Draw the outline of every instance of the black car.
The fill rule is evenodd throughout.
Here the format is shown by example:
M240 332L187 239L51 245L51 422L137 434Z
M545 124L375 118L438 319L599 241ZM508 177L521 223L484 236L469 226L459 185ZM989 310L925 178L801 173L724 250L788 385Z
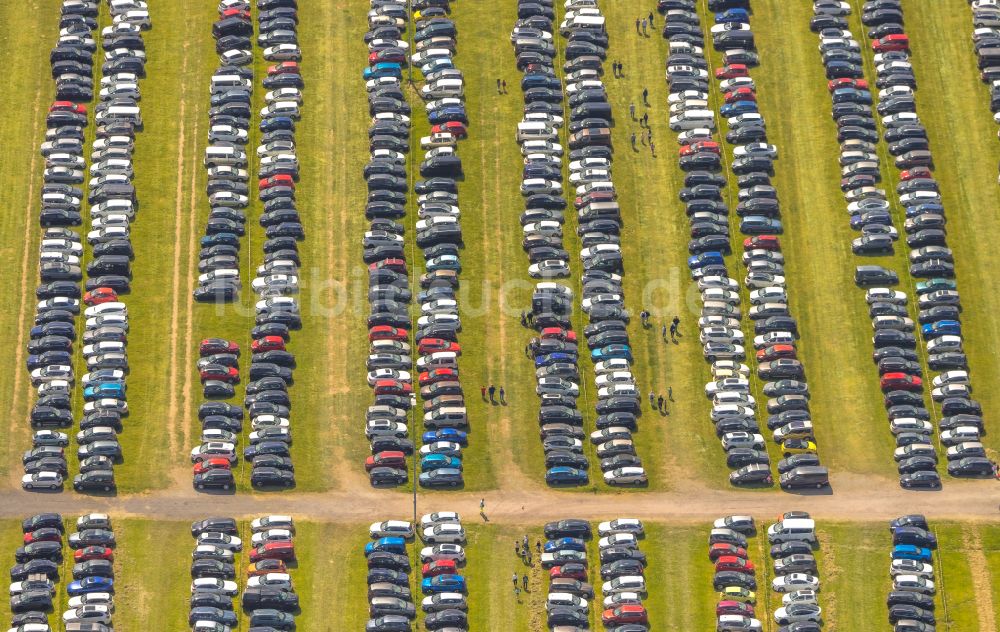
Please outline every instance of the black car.
M270 588L251 588L244 591L242 598L242 605L245 610L251 610L259 608L270 608L285 612L295 612L299 607L298 595L293 592Z
M213 517L191 523L191 533L192 537L196 537L202 533L207 532L220 532L229 535L238 535L238 527L235 519L224 517Z
M235 486L235 481L232 472L227 469L213 469L194 476L193 483L194 487L199 490L214 489L228 490Z
M17 564L10 569L10 577L12 582L21 581L26 579L31 575L44 575L51 580L57 581L59 577L60 565L53 561L45 559L34 559L26 562Z
M573 519L566 519L547 523L544 527L544 534L547 539L553 539L567 537L589 539L592 533L590 524L587 520Z
M113 470L94 470L76 475L73 480L73 487L75 491L82 492L98 491L109 492L116 490L116 485Z
M63 558L61 542L43 541L29 544L17 548L15 552L15 559L17 563L24 563L30 560L41 559L61 563Z
M77 580L89 577L99 577L114 578L113 562L102 559L96 559L74 564L72 570L72 577Z
M13 614L35 611L46 611L52 609L52 595L47 591L28 591L10 597L10 609Z
M207 559L192 560L190 571L191 576L196 578L207 577L212 577L224 579L233 579L235 576L235 567L232 563L228 563L217 560Z
M467 621L468 617L466 613L460 610L454 609L448 609L438 612L432 613L427 615L424 621L424 626L429 630L436 630L446 628L466 629L468 624Z
M268 467L261 467L255 466L251 473L251 484L255 487L284 487L289 488L294 487L295 483L294 472Z

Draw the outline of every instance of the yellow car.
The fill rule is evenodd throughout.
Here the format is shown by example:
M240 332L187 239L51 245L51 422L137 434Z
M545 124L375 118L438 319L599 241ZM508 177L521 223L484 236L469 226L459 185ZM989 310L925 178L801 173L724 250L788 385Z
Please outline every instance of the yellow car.
M719 600L726 600L737 601L753 605L756 603L755 593L745 588L737 586L727 586L719 594Z
M815 443L811 441L803 439L789 439L784 441L781 445L783 456L787 457L791 455L809 453L814 455L817 451L817 447Z

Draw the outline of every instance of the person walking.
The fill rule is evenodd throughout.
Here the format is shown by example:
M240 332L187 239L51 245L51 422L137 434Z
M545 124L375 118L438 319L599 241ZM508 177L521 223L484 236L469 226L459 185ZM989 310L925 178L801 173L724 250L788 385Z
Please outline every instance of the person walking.
M633 132L630 137L631 144L633 151L637 150L636 145L636 134Z
M649 144L652 156L655 157L655 146L654 142L650 139Z
M651 27L654 23L654 14L651 10L648 16L648 20Z
M501 92L501 79L499 78L496 79L497 93L500 94Z
M643 124L644 126L648 128L649 126L648 122L649 118L649 115L647 111L646 113L644 113L642 118Z
M516 579L515 577L514 587L513 589L515 597L519 602L520 591L519 587L517 585Z
M653 391L654 390L650 390L648 396L651 407L656 407L656 401L655 397L656 397Z
M634 103L630 103L629 107L629 111L631 119L634 121L636 120L635 111L635 105Z
M502 88L502 92L503 94L507 94L507 86L506 81L504 78L501 83Z
M668 386L668 400L672 402L674 401L674 399L672 393L672 387L670 386Z
M671 323L670 328L670 334L671 340L675 340L676 332L676 325L673 323Z
M641 22L642 34L643 36L647 36L647 21L644 17Z
M499 400L501 404L506 405L505 394L505 390L503 386L500 386L499 391Z
M541 554L542 548L542 544L540 540L536 540L536 550L539 555Z
M643 102L647 107L649 106L648 97L648 89L644 87L642 92L642 96Z
M490 403L496 404L495 398L496 388L493 384L490 384L488 388L489 398Z
M522 585L525 592L528 592L528 583L529 579L527 574L522 575Z
M661 336L665 342L667 335L667 326L664 324L662 327L661 332Z
M663 410L664 398L661 394L657 399L657 410L662 412Z
M679 333L679 329L680 319L677 315L675 315L672 320L672 324L674 328L675 333Z
M618 77L623 79L624 75L624 71L623 64L620 60L618 63Z
M481 386L481 396L483 401L487 401L487 388L485 385Z
M635 21L635 26L637 34L640 34L640 28L641 20L637 17Z

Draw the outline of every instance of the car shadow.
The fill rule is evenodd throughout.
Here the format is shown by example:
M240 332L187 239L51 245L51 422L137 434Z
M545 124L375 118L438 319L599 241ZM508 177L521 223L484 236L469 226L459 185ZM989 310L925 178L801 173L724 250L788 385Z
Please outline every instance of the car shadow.
M231 496L236 494L236 489L234 488L226 490L227 489L199 489L195 488L195 492L199 494L209 495L216 496Z
M296 489L296 484L291 486L252 486L252 489L257 492L271 493L292 490Z
M792 489L783 489L781 490L791 495L813 497L834 495L833 485L828 485L818 489L814 488Z
M114 498L118 496L118 492L117 489L113 489L109 491L97 490L90 490L78 491L74 490L78 494L85 496L93 497L98 498Z

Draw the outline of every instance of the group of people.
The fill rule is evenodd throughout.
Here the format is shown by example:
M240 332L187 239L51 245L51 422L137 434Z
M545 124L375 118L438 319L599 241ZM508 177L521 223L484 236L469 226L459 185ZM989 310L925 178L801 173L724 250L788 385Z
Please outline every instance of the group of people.
M652 11L645 17L638 17L635 21L635 26L637 34L648 37L648 28L653 26L654 22L654 15Z
M672 387L668 386L666 399L662 394L657 395L653 390L650 390L648 396L651 407L664 415L669 415L669 411L666 404L674 401L672 394Z
M630 136L630 140L633 151L638 151L637 141L649 146L652 155L655 157L655 144L652 137L652 129L649 125L649 113L645 112L639 117L636 116L636 107L634 102L629 105L630 119L639 123L640 128L646 129L638 135L633 131ZM641 94L642 98L642 102L645 107L651 107L648 100L649 93L648 89L644 87Z
M680 336L679 330L680 318L676 314L672 319L669 324L664 323L661 328L661 336L666 342L668 333L672 342L677 342L677 337ZM650 320L651 316L650 312L643 309L640 313L640 320L644 329L650 328L651 324Z
M522 541L514 540L514 551L516 556L520 558L523 563L530 567L533 565L533 556L528 535L524 535ZM513 589L515 597L519 596L521 591L529 592L529 579L526 572L521 577L521 584L519 585L517 571L512 574L512 579ZM540 557L542 550L542 544L540 540L535 543L536 552Z
M488 401L492 404L496 405L497 404L506 405L506 391L502 385L498 387L492 384L488 386L481 386L481 395L484 402Z

